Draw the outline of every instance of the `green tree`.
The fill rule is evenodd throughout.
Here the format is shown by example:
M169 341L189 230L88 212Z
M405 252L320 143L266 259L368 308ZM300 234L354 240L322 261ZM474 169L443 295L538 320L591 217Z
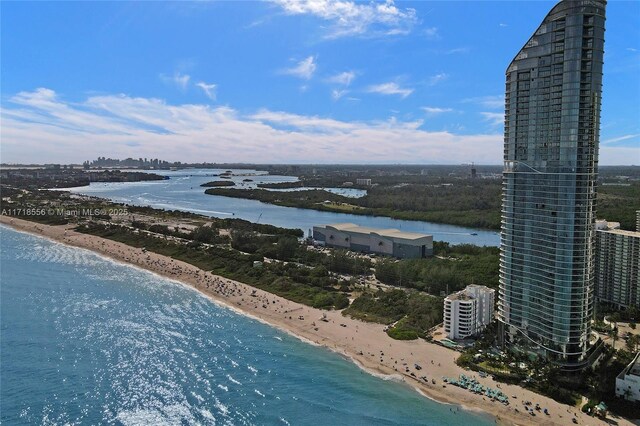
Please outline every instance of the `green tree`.
M276 245L276 254L278 259L283 260L289 260L294 257L299 246L298 240L294 237L285 235L278 238Z

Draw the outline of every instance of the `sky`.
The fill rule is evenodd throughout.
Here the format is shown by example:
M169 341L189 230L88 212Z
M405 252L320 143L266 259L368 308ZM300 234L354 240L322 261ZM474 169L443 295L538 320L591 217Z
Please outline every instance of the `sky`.
M4 163L77 163L103 156L115 158L143 157L186 162L432 164L502 164L505 69L556 2L550 1L483 1L355 2L348 0L277 0L269 1L127 2L1 2L0 161ZM610 0L607 11L600 153L600 165L640 164L640 2Z

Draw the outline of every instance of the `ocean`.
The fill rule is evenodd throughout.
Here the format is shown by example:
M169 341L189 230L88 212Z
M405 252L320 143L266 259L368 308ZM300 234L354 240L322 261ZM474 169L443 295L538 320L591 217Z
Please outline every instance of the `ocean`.
M216 425L490 425L494 419L428 400L404 384L369 375L345 358L326 349L308 344L281 331L219 305L192 289L149 272L112 261L86 250L70 247L1 226L0 234L0 421L8 425L33 424Z

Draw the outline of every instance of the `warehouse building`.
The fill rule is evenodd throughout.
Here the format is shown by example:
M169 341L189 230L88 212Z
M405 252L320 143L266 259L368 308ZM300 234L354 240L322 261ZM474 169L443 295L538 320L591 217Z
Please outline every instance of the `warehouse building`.
M381 229L362 227L352 223L342 223L322 226L314 226L313 231L314 240L328 247L341 248L355 251L385 255L401 258L422 258L433 255L433 239L432 235L405 232L395 229Z

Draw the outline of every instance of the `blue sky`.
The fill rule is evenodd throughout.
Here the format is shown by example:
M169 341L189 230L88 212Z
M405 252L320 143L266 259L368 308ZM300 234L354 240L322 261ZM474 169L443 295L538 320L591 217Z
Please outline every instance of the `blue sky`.
M548 1L524 2L375 2L278 0L259 2L2 2L1 51L2 162L79 162L99 156L124 157L149 157L185 161L315 163L501 163L504 69L555 3ZM608 3L601 139L601 164L640 164L640 2L612 1Z

